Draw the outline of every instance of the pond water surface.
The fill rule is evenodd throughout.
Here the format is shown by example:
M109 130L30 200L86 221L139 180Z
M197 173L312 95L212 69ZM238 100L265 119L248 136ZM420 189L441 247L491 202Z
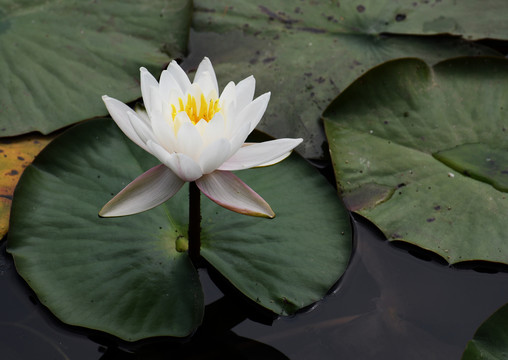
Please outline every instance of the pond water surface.
M273 320L269 314L259 311L250 303L223 287L219 291L204 269L200 272L204 285L207 305L203 327L192 337L184 340L156 339L129 344L102 333L65 325L49 313L15 271L12 259L5 251L5 239L0 245L0 359L5 360L44 359L224 359L228 358L273 360L284 359L459 359L468 341L481 323L497 309L508 301L508 272L484 273L469 269L451 268L436 259L413 256L406 250L393 246L367 221L358 217L355 221L355 250L348 269L331 294L311 309L292 317Z

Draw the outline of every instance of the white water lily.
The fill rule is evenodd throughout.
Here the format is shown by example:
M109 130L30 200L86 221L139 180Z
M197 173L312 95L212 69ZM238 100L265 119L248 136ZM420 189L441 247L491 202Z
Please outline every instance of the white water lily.
M150 209L161 204L177 193L185 182L194 182L206 196L221 206L239 213L272 218L275 214L265 200L230 171L272 165L286 158L303 139L280 139L253 144L244 142L262 118L269 101L270 93L266 93L254 99L255 80L252 75L236 84L229 82L220 95L215 72L209 59L205 57L197 69L193 84L175 60L161 73L160 84L145 68L141 68L141 91L146 111L135 111L123 103L107 96L102 96L110 115L126 136L139 146L154 156L162 163L136 178L103 207L99 215L105 217L130 215Z

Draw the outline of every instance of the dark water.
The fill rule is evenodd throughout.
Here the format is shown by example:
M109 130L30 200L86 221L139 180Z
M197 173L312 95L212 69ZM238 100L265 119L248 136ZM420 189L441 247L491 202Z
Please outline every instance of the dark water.
M234 294L223 295L213 284L205 271L201 272L206 295L207 306L204 325L192 338L183 340L157 339L130 344L101 333L64 325L56 319L43 307L15 271L11 257L5 253L5 240L0 246L0 360L45 359L229 359L392 359L459 359L466 344L482 321L508 300L508 272L482 273L468 269L453 269L435 260L422 260L383 240L375 228L359 218L356 224L356 249L348 269L333 293L312 309L290 318L273 320L265 313L259 313L248 303Z

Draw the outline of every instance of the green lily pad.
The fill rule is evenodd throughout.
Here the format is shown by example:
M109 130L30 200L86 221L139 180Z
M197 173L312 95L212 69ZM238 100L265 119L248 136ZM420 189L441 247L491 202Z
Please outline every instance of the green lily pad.
M176 250L179 243L187 238L188 210L187 185L174 197L161 206L141 214L120 218L99 218L97 214L102 205L134 178L156 164L156 160L128 140L111 120L94 120L73 127L51 143L24 172L14 196L7 250L13 254L17 269L45 305L64 322L109 332L124 339L131 340L160 335L185 336L198 326L203 316L203 296L196 271L185 252ZM345 270L351 251L351 235L349 215L326 180L301 158L296 156L272 167L238 172L239 176L268 201L278 216L273 220L253 218L228 211L202 196L202 254L238 288L255 301L277 313L289 314L323 297Z
M419 59L405 59L392 61L371 70L342 93L323 114L328 139L338 185L347 206L373 221L390 240L403 240L439 254L451 263L472 260L482 260L507 263L508 247L506 240L506 217L508 210L506 187L508 175L508 119L508 61L504 59L487 58L461 58L444 61L431 68Z
M127 340L137 340L145 337L166 335L186 336L201 322L203 311L203 296L197 273L186 254L175 251L175 241L186 234L186 229L180 225L184 222L188 197L181 191L166 208L160 207L149 212L130 217L106 219L98 217L98 209L132 179L157 162L151 156L120 135L115 124L109 121L94 121L71 129L51 143L24 172L14 195L8 239L8 251L13 254L17 270L36 293L42 303L64 322L108 332Z
M303 166L301 159L294 156L272 167L243 171L238 173L244 181L256 190L270 205L276 214L275 219L271 220L235 215L207 200L203 218L202 255L232 283L243 293L261 305L281 315L287 315L322 298L345 270L351 253L351 234L349 217L339 200L334 189L310 166Z
M465 352L463 353L462 360L499 360L508 358L508 329L506 325L508 320L508 303L498 310L478 328L472 340L468 342Z
M99 95L112 94L126 103L139 97L139 67L144 66L156 73L170 59L182 55L186 48L191 12L191 2L186 0L126 1L96 1L90 2L73 0L55 1L20 1L0 0L0 114L0 136L10 136L38 130L45 134L81 120L107 114Z
M405 34L428 35L444 32L474 38L491 37L508 38L508 28L504 15L508 10L508 3L498 0L486 6L473 1L450 2L404 1L369 0L361 1L256 1L244 0L232 2L223 0L205 1L196 0L192 28L196 31L191 34L191 57L183 64L189 68L194 67L204 54L213 61L219 79L243 78L253 73L258 83L258 93L272 91L272 97L265 116L258 128L276 137L302 137L307 141L297 150L307 158L322 158L325 136L319 119L322 112L336 95L369 69L391 59L412 56L424 59L430 64L452 57L463 55L495 54L493 51L456 38L420 36L409 36ZM457 22L457 26L448 25L449 18ZM475 9L482 6L481 17Z

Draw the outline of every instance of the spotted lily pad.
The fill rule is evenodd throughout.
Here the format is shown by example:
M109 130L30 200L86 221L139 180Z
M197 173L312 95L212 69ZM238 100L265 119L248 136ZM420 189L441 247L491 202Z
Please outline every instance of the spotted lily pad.
M55 1L22 1L0 0L0 114L0 136L9 136L35 131L47 133L81 120L106 114L100 95L113 94L122 101L131 101L139 97L139 67L144 66L156 72L171 59L182 55L186 48L191 11L191 2L187 0L123 1L79 1L73 0Z
M442 62L432 67L417 59L407 59L392 61L371 70L342 93L324 113L326 131L339 188L347 206L374 222L390 240L403 240L439 254L451 263L472 260L481 260L508 263L508 244L506 240L506 217L508 213L507 185L508 181L508 60L486 57L482 58L460 58Z
M25 168L32 162L34 158L54 137L54 135L45 136L34 134L30 134L14 138L5 138L0 140L0 173L3 175L0 178L0 238L4 237L8 230L9 218L13 193L19 179Z
M205 55L211 58L220 79L240 78L253 74L258 81L259 94L271 90L273 94L265 117L258 128L276 137L302 137L307 141L297 150L307 158L321 158L323 154L324 133L319 119L322 112L336 95L367 70L388 60L402 57L413 56L424 59L430 64L461 55L494 54L491 50L454 38L405 35L432 35L446 33L474 38L492 37L506 39L508 35L508 27L504 15L508 10L508 3L502 0L493 1L486 6L475 1L450 2L409 0L401 1L383 0L347 1L258 1L242 0L233 2L222 0L204 1L196 0L193 18L193 32L191 38L192 57L183 63L190 69ZM479 6L483 16L477 16Z
M187 238L188 191L186 186L174 197L162 205L144 213L122 218L98 218L98 211L116 193L138 175L156 164L156 159L131 142L111 120L93 120L73 127L51 143L25 171L15 192L8 238L8 250L13 256L17 269L45 305L64 322L108 332L127 340L158 336L186 336L199 325L203 314L203 296L197 273L185 251L177 246ZM289 314L322 298L345 270L351 251L351 233L348 213L336 196L334 188L316 171L302 159L295 155L275 166L238 172L239 176L268 201L277 215L274 220L253 218L226 210L202 196L202 255L239 289L254 301L279 314Z

